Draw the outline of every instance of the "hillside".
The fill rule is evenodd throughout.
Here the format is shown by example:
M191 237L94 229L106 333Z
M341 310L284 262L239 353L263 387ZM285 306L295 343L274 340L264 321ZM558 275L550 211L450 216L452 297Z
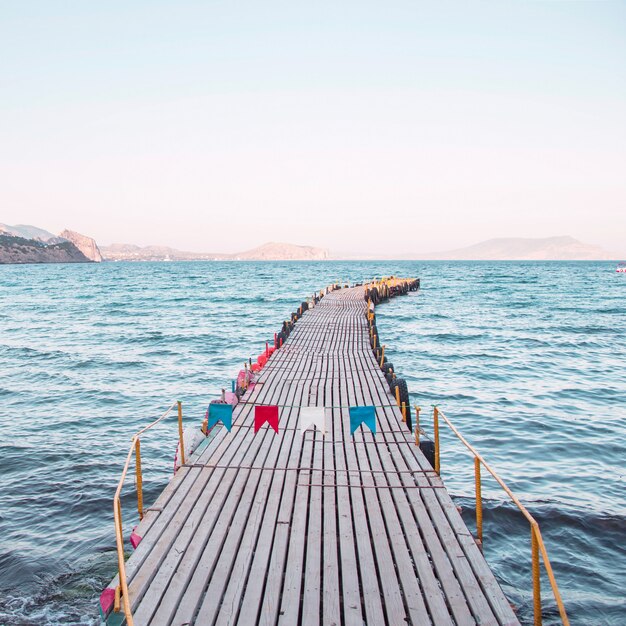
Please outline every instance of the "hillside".
M598 246L583 243L569 236L559 236L544 238L499 238L487 240L464 248L435 253L411 255L403 255L403 258L431 260L610 260L616 257Z
M113 244L109 246L102 246L101 250L104 260L115 261L123 260L140 261L156 261L169 260L176 261L199 260L259 260L270 261L293 260L323 260L328 258L328 250L307 246L302 246L291 244L270 242L253 249L232 254L216 253L203 253L187 252L164 246L150 246L142 247L131 244Z
M35 226L22 224L10 226L6 224L0 223L0 231L5 233L26 239L38 240L45 243L59 243L59 237L48 231Z
M19 225L11 226L0 222L0 263L4 264L17 263L53 263L100 262L102 258L95 240L76 232L67 229L58 235L53 234L46 230L30 225Z
M248 251L236 254L231 256L238 259L245 260L325 260L329 257L328 250L309 246L302 246L291 244L270 242Z
M100 250L105 261L159 261L168 260L177 261L200 260L217 260L227 258L228 255L188 252L165 246L147 246L143 247L132 244L115 243L108 246L101 246Z
M38 240L28 239L7 234L0 233L0 264L59 263L82 263L91 262L73 243L66 241L60 243L46 244Z

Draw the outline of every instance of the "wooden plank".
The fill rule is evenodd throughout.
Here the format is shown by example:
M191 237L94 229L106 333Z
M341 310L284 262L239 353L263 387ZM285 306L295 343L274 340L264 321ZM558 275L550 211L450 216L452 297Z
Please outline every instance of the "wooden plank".
M206 613L220 605L223 591L224 577L220 580L233 564L233 558L250 514L254 515L258 514L259 501L255 503L255 495L262 476L260 470L254 470L243 478L246 484L244 492L238 501L232 517L215 532L206 539L204 551L200 558L201 567L195 569L183 596L178 601L178 608L174 617L174 623L184 623L196 619L196 611ZM259 439L263 442L251 460L248 451L245 456L233 460L244 465L251 464L257 458L257 465L273 464L279 451L282 438L266 427L264 431L252 435L254 439ZM272 390L264 385L261 401L272 402L276 395L268 395ZM263 484L268 480L265 472ZM205 596L209 598L206 603L202 600ZM198 623L207 623L205 620Z
M224 465L232 464L235 469L235 473L229 473L227 482L224 487L235 491L225 499L212 499L210 490L204 492L200 504L204 506L201 521L193 527L197 529L187 546L186 550L174 549L170 557L180 562L161 601L162 605L154 617L154 624L167 623L177 609L182 592L188 593L187 605L191 606L190 595L187 586L202 559L203 551L214 532L218 537L230 523L229 515L235 515L235 506L243 494L250 475L250 471L236 469L240 466L249 466L261 458L270 440L267 432L255 436L252 428L236 430L227 454L217 454L210 457L209 462ZM252 406L246 406L242 412L249 421L253 420ZM261 402L269 388L262 387L254 391ZM156 599L147 598L146 605L154 611L157 607ZM203 594L203 588L198 590L198 595Z
M405 622L407 618L399 582L395 568L386 532L385 521L381 511L376 492L370 488L374 483L366 453L367 446L358 446L353 442L360 441L373 441L373 434L363 426L359 427L352 438L349 431L349 418L343 435L346 439L345 450L348 467L358 471L348 473L351 481L360 479L361 483L365 488L362 492L366 513L364 520L368 522L362 526L361 532L373 548L376 566L371 573L376 573L378 578L377 584L380 590L378 599L383 599L382 607L387 618L387 623L396 624ZM347 405L353 404L350 396L354 397L354 386L342 385L341 403ZM345 360L344 367L351 369L349 362ZM383 623L377 621L373 623Z
M333 436L334 429L331 424L330 432L317 444L323 447L324 461L324 475L323 482L325 486L323 490L323 569L322 581L323 589L323 612L322 621L324 625L337 626L341 623L341 602L339 572L339 555L337 515L338 517L337 492L334 486L335 479L334 454L334 447L332 441L328 443L327 438ZM331 409L330 414L332 424L335 420Z
M422 496L427 511L437 532L438 541L445 550L469 606L475 619L481 618L485 623L517 623L517 619L492 573L461 518L448 493L443 489L423 489ZM417 447L409 445L396 446L408 467L424 469L431 468ZM393 443L404 443L407 437L398 426L399 422L397 416L389 423L390 435ZM442 485L441 479L431 475L417 475L413 482L427 487L435 484ZM442 579L449 585L451 579L448 574ZM448 592L448 599L456 598L455 594ZM488 594L483 590L486 585L489 589ZM450 521L450 515L454 520L454 526ZM469 550L471 554L470 558L465 550ZM477 577L474 568L480 573Z
M302 607L301 623L306 626L320 625L321 610L322 570L321 560L322 556L322 490L320 486L311 486L309 491L308 520L306 550L306 558L304 588ZM323 463L322 456L324 451L322 446L315 445L315 440L322 435L314 432L306 435L313 440L313 469L318 471L312 472L311 482L316 485L321 484Z
M422 474L417 474L415 478L411 474L399 473L400 479L405 486L420 485L426 487L423 491L411 490L414 495L410 500L411 507L436 571L450 607L457 623L470 624L475 622L466 593L475 583L470 574L468 564L446 549L445 542L450 539L450 530L439 510L432 510L429 506L432 500L434 490L427 488L434 484L440 484L439 479L429 478ZM430 468L424 457L422 465L417 464L415 457L398 454L398 448L404 449L411 446L411 442L401 430L406 428L402 421L399 409L396 407L380 409L378 415L382 429L387 432L382 436L386 443L399 441L393 437L402 437L403 446L378 446L378 453L387 460L390 471L406 471ZM488 607L483 605L481 618L489 623L494 619ZM380 404L389 405L394 398L385 390L386 397L379 397ZM401 463L409 458L413 458L413 463ZM374 361L371 351L368 356Z
M359 573L366 623L379 624L385 623L385 614L382 601L383 593L377 573L377 564L375 559L372 539L368 525L368 512L365 505L362 489L349 489L350 506L350 514L354 528L354 538L358 555ZM342 453L337 454L345 458L345 468L349 470L347 474L349 485L361 486L361 478L356 460L355 451L350 432L349 410L341 408L340 413L339 429L337 435L343 442ZM343 408L348 405L347 390L345 380L339 379L338 384L338 402ZM337 357L338 367L342 368L342 359ZM340 542L340 549L344 550L344 544ZM338 446L336 451L341 450Z
M441 480L431 475L417 475L411 483L426 486L421 495L432 522L434 537L429 533L430 545L436 564L443 572L440 579L446 590L447 601L452 604L457 620L469 623L479 618L485 623L516 623L516 619L512 611L487 565L462 521L462 527L452 528L441 507L441 498L458 516L458 512L445 489L429 489L433 484L442 485ZM412 437L401 420L400 410L394 409L383 409L382 418L392 442L406 444L397 446L401 453L400 458L408 463L401 467L417 469L431 469L418 447L411 445ZM494 595L503 617L503 622L493 614L485 595L479 588L479 584L472 569L472 565L478 566L492 585L491 591ZM460 547L459 541L469 540L476 550L471 561L467 559ZM459 580L461 590L474 617L467 615L454 582L455 577ZM377 389L384 388L384 379L380 371L374 374L378 379ZM443 558L437 544L443 548L449 564L454 571L454 576L450 576L450 569ZM420 525L424 528L429 528L428 522L422 518ZM401 475L405 485L409 480L408 475ZM378 452L382 453L384 449L380 448Z
M257 494L257 500L265 500L265 508L262 520L258 525L252 526L252 531L257 530L258 536L248 530L247 534L251 535L249 544L242 543L239 548L234 570L237 574L231 576L216 623L221 624L236 623L244 593L250 591L248 601L257 596L257 612L261 592L264 586L261 582L268 568L277 516L287 472L272 473L270 486L267 491L260 490ZM297 428L299 411L295 406L300 405L308 391L309 383L304 378L296 385L291 385L287 396L279 401L295 407L282 409L288 413L284 426L280 455L276 463L277 468L285 467L293 449L301 448L301 438ZM307 362L300 375L308 370L310 376L312 362ZM199 619L210 621L211 615L200 612ZM241 623L246 623L249 618L242 616ZM247 580L251 580L251 585L247 586ZM251 607L245 613L253 612Z
M313 480L312 473L309 469L312 467L314 442L319 435L311 431L304 434L304 446L298 474L298 483L289 540L289 555L287 560L279 619L279 623L284 624L296 623L301 617L301 598L307 550L307 526L309 522L309 506L311 491L305 485ZM315 363L317 371L324 371L317 368L327 368L327 361L317 358ZM319 609L313 612L314 617L319 616ZM318 340L315 344L319 350L319 334ZM299 339L297 334L293 340ZM317 393L314 401L317 402ZM305 619L311 619L310 615ZM308 558L311 559L310 552Z
M259 543L264 549L260 555L257 547L250 575L251 580L265 580L265 586L257 585L248 586L241 606L240 623L275 624L277 615L283 579L283 575L289 542L292 513L296 496L296 483L301 472L290 471L285 473L277 516L274 523L269 519L264 521L262 532L265 536L259 539ZM289 459L287 463L287 467L309 467L312 449L312 439L305 439L304 443L300 440L299 445L292 445ZM314 381L318 372L315 360L305 380ZM269 555L265 554L271 539L270 534L272 541ZM308 402L316 400L309 395ZM301 437L300 433L296 432L294 437ZM262 601L262 605L259 611L259 605Z
M335 467L338 471L335 476L330 476L336 483L337 518L341 590L342 596L343 622L347 625L361 626L364 622L364 608L361 601L362 593L359 572L357 566L357 551L353 524L348 475L347 476L345 454L343 450L343 423L345 419L341 408L332 408L332 434L335 444L333 448ZM338 361L337 357L332 357L333 373L331 401L332 405L340 405L339 379L336 375L339 371Z
M374 474L375 481L378 486L387 484L392 487L390 493L378 492L384 511L393 517L394 508L397 513L397 520L393 518L389 525L391 528L402 529L402 534L406 542L403 546L399 536L392 543L399 564L400 576L405 592L412 624L428 623L428 619L424 614L426 604L433 624L444 625L453 623L440 582L436 576L420 533L420 528L412 512L409 498L414 498L413 506L418 507L422 506L418 495L397 490L402 484L395 466L391 462L390 455L385 453L384 447L379 444L375 447L370 446L371 468L376 471L385 471L385 474ZM368 380L364 380L361 388L363 392L363 403L382 404L387 399L373 395ZM459 588L458 595L462 600L462 611L456 610L460 623L471 618ZM415 564L415 577L411 576L411 569L401 553L405 550ZM433 527L428 526L422 529L429 537L436 547L437 543ZM431 555L431 559L440 559L444 556L443 552ZM388 500L393 499L393 507ZM417 590L414 585L420 585Z

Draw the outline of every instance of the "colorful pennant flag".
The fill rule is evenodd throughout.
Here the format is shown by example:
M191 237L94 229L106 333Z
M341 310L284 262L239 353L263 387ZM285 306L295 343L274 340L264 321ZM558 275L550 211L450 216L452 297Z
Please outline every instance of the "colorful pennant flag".
M256 434L263 424L268 423L278 434L278 427L279 417L278 406L255 406L255 416L254 431Z
M366 424L375 436L376 430L376 415L374 406L365 406L361 407L349 407L351 434L354 434L355 430L362 424Z
M223 404L213 403L209 405L209 411L207 429L211 428L221 421L227 430L230 432L232 427L232 420L233 406L229 404Z
M317 427L325 435L325 411L324 407L302 407L300 410L300 429L302 434L312 426Z

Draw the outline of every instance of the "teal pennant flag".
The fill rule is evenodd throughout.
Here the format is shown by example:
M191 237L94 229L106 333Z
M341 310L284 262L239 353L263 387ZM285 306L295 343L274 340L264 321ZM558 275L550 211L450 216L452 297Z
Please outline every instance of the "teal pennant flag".
M227 430L230 432L232 427L232 419L233 407L229 404L220 404L214 403L209 405L209 411L207 428L211 428L221 421Z
M355 431L362 423L368 426L375 436L376 430L376 415L374 406L364 406L362 407L350 407L349 410L351 434L354 434Z

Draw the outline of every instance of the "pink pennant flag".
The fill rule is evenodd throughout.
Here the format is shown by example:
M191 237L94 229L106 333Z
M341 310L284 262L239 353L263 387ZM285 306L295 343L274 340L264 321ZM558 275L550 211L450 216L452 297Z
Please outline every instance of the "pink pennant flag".
M130 536L130 542L134 550L135 549L136 549L141 541L142 541L142 537L137 534L135 530L136 529L133 529Z
M256 434L264 423L268 423L278 434L278 425L279 419L278 406L255 406L255 417L254 430Z

